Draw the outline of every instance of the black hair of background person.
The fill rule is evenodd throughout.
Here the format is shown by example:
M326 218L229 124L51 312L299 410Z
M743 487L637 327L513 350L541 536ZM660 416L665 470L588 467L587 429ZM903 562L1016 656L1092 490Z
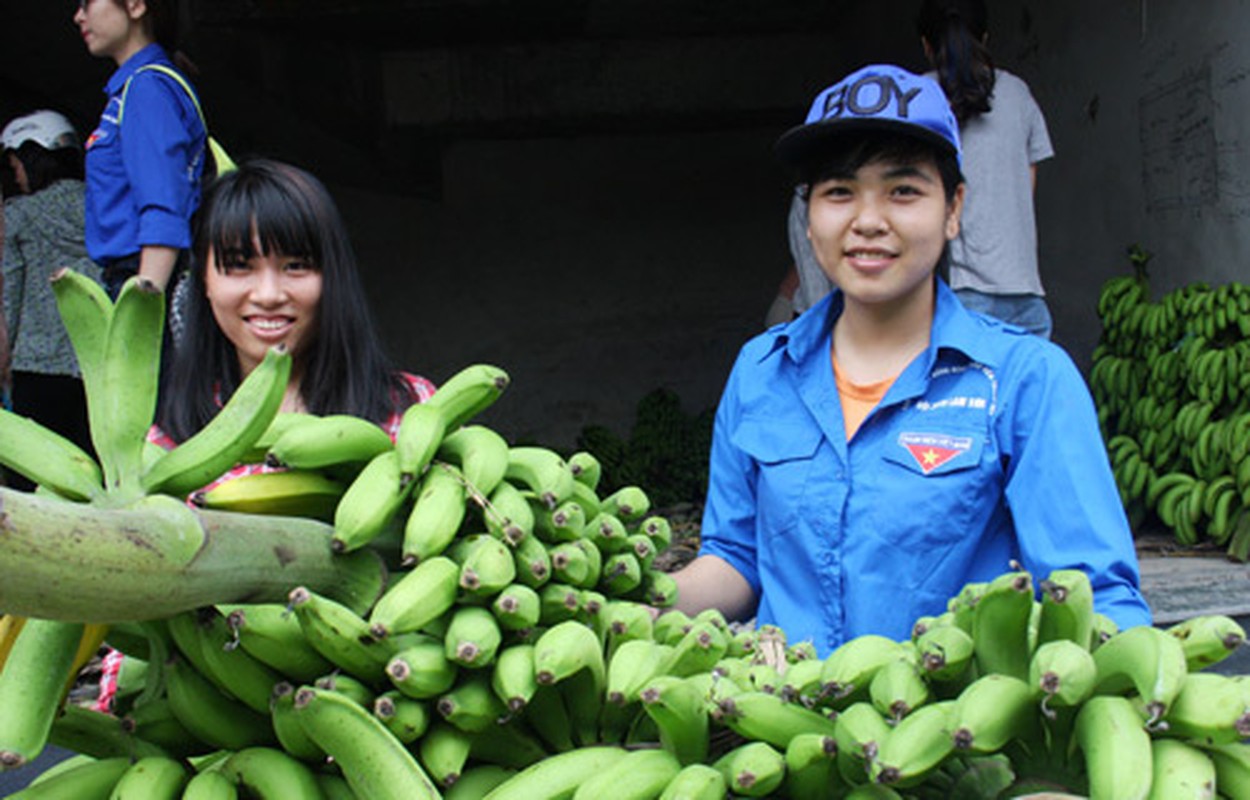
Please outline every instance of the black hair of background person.
M983 0L923 0L917 20L917 30L926 47L931 50L931 60L938 74L938 79L960 124L976 115L990 111L990 101L995 81L995 68L988 44L988 10Z

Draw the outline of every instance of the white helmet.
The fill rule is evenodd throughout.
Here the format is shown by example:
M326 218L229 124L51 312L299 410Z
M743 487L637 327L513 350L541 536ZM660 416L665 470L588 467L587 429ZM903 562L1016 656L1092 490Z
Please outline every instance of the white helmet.
M0 147L7 149L16 149L29 140L48 150L53 150L70 147L81 149L81 144L76 131L71 122L62 114L49 110L40 110L13 120L0 133Z

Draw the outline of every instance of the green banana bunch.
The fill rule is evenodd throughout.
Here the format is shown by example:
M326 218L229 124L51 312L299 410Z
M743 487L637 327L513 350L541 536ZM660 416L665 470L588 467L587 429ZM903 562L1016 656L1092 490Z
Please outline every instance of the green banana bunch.
M901 643L880 635L868 634L853 638L832 651L825 660L821 678L824 692L835 708L844 708L861 698L867 698L871 680L878 670L888 663L908 656L909 652Z
M435 800L441 797L439 790L403 744L391 734L383 724L357 703L334 692L303 686L295 695L295 713L309 737L332 757L356 795L378 800L424 798Z
M192 663L181 657L176 656L164 664L164 680L171 711L184 728L199 740L219 749L240 750L250 746L271 744L274 740L274 733L268 717L257 714L245 705L227 696L196 670Z
M787 796L812 800L833 800L844 795L849 788L837 771L837 744L834 738L815 733L800 733L792 736L785 749L786 775L784 789Z
M243 380L222 408L201 430L158 458L142 473L139 483L144 494L163 493L183 497L216 479L232 467L264 432L277 413L285 393L291 368L291 358L283 346L270 349L262 360Z
M915 786L955 751L955 745L952 728L953 711L957 701L947 700L934 702L919 708L900 720L880 745L876 757L871 766L873 776L877 782L899 787Z
M289 594L289 603L309 644L326 659L349 674L374 682L382 680L387 664L400 646L390 639L380 640L373 637L369 622L347 607L304 587L297 587Z
M295 715L294 701L296 688L287 682L280 682L275 688L271 699L270 716L275 738L284 752L291 756L307 762L317 764L324 763L327 758L326 752L309 737Z
M423 560L412 570L405 573L392 583L373 607L368 618L371 634L377 638L384 638L394 633L416 632L451 609L456 601L462 568L450 559L443 556L434 556Z
M466 500L467 480L456 467L436 461L420 480L415 490L415 500L405 522L402 550L403 564L416 564L441 554L451 545L466 515Z
M234 639L242 650L292 681L307 683L332 670L334 666L313 647L305 636L297 618L288 612L284 605L272 603L223 606L218 609L226 615L226 622Z
M573 496L576 482L569 466L559 454L547 448L532 446L514 446L509 449L508 460L505 470L505 480L535 493L547 508L553 509Z
M786 748L794 736L801 734L811 734L836 738L836 719L798 704L787 702L778 696L760 691L742 691L719 701L717 719L720 723L746 738L766 742L782 750Z
M859 701L843 709L835 719L834 734L838 747L837 758L839 773L848 783L857 785L867 782L872 774L882 744L891 734L893 729L870 702Z

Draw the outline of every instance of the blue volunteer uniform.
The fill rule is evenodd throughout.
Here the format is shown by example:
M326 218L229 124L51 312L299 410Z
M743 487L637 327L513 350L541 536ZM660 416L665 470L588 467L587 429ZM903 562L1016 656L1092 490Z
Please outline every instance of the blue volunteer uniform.
M174 79L155 70L138 71L147 64L173 65L161 46L153 43L136 53L115 71L105 87L108 101L97 128L88 139L86 153L86 212L85 239L89 256L102 266L137 254L143 245L160 245L186 250L191 244L190 220L199 203L207 134L191 97ZM123 89L133 76L125 97L125 113L121 114Z
M744 345L731 374L716 415L701 552L725 558L748 581L759 600L758 622L780 625L791 641L812 640L823 655L848 639L871 632L904 639L917 616L940 613L966 582L988 580L1009 570L1013 558L1039 579L1060 567L1080 567L1092 577L1097 608L1123 627L1150 623L1150 611L1140 592L1136 554L1085 383L1067 354L1053 343L964 309L951 290L939 281L930 346L902 372L849 443L830 361L831 330L844 298L836 291L792 323L772 328Z

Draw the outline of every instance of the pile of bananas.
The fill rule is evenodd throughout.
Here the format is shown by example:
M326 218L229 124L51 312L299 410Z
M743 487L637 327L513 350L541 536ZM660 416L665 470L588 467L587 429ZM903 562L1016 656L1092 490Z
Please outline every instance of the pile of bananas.
M1135 526L1151 515L1173 531L1180 545L1191 546L1204 540L1226 548L1231 556L1245 562L1250 555L1250 440L1250 285L1232 283L1213 288L1199 282L1178 288L1151 303L1145 266L1150 256L1136 248L1129 253L1136 273L1108 279L1099 294L1098 311L1104 331L1094 354L1089 380L1121 497Z

